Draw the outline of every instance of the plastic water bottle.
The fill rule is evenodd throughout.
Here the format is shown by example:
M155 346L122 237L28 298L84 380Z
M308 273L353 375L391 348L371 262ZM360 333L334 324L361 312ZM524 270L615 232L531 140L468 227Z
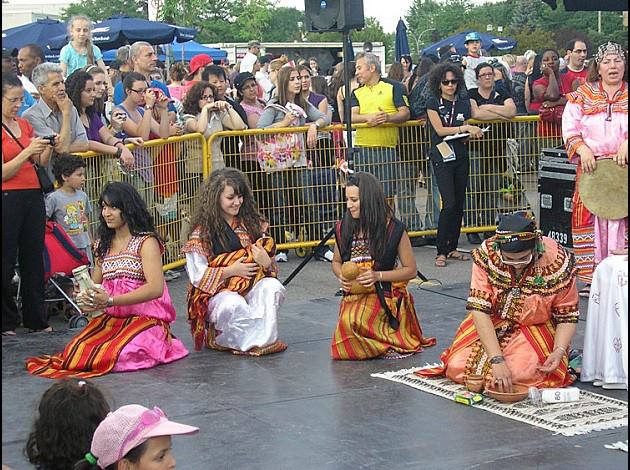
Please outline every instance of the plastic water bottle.
M530 387L528 391L529 398L532 403L537 406L542 406L546 404L561 403L578 401L580 396L580 392L578 388L574 387L560 388L549 388L539 389L535 387Z

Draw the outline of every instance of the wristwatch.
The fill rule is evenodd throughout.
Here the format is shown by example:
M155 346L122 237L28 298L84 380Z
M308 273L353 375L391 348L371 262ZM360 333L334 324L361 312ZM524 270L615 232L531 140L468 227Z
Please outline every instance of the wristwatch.
M505 361L504 357L501 355L496 355L498 356L493 356L493 357L489 359L489 363L494 365L504 363Z

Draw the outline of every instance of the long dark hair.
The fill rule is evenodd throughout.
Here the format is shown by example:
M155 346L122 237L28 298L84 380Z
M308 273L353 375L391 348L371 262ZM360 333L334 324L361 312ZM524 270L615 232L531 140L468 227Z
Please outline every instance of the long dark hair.
M288 92L289 79L292 72L298 72L297 68L289 66L285 66L280 69L277 78L278 85L276 97L278 104L285 107L288 102ZM301 107L305 112L308 108L308 103L301 93L295 94L294 103Z
M111 207L115 207L121 211L121 216L128 226L130 233L134 236L149 233L153 235L159 240L161 239L156 232L154 222L152 217L148 210L145 202L134 187L128 183L124 182L108 182L104 188L99 199L98 206L100 209L104 203ZM115 232L115 230L108 227L100 210L99 217L98 237L100 241L96 250L95 257L103 259L111 247L112 242Z
M68 76L65 83L66 92L80 116L81 113L81 95L88 81L94 81L92 75L81 69L78 69ZM90 116L97 111L93 105L86 108L85 112L87 116Z
M199 101L204 92L207 88L211 89L214 100L218 99L217 94L218 96L217 88L206 81L198 81L189 89L184 97L182 104L184 114L198 115L201 111L199 105Z
M110 411L110 406L103 392L94 384L88 381L72 379L65 379L55 383L44 392L38 407L38 416L34 422L32 430L27 440L25 451L28 460L38 468L44 468L48 470L65 470L71 468L77 460L81 459L90 448L93 434L97 427Z
M387 204L382 186L378 179L369 173L357 172L348 179L347 186L355 186L359 188L360 210L359 220L354 219L347 210L344 216L342 226L341 240L342 246L349 247L354 237L360 235L368 240L370 254L374 260L380 259L385 253L387 226L389 221L394 215L391 207Z
M247 178L240 170L233 168L224 168L213 172L201 185L198 192L194 214L191 223L191 227L200 229L202 241L208 247L212 247L212 239L216 235L224 247L228 244L227 226L221 212L220 197L226 186L233 187L235 194L243 196L243 202L240 208L238 216L248 233L256 239L261 238L263 226L266 222L263 216L259 213Z

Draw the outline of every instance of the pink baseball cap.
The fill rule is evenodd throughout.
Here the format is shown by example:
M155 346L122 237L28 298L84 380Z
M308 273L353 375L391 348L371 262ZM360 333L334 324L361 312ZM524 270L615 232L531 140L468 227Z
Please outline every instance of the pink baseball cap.
M168 420L165 413L158 407L151 409L135 404L121 406L115 411L109 413L96 429L93 436L90 453L97 459L98 466L103 469L123 458L129 451L153 437L188 434L196 433L200 428L174 422Z

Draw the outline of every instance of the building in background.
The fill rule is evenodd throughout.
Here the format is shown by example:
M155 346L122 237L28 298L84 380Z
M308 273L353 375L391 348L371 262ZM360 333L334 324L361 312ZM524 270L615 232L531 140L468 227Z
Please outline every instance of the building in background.
M10 0L6 3L3 2L2 9L2 30L8 29L30 23L43 18L60 19L62 10L66 8L71 4L73 0L57 0L45 2L29 2L25 0Z

